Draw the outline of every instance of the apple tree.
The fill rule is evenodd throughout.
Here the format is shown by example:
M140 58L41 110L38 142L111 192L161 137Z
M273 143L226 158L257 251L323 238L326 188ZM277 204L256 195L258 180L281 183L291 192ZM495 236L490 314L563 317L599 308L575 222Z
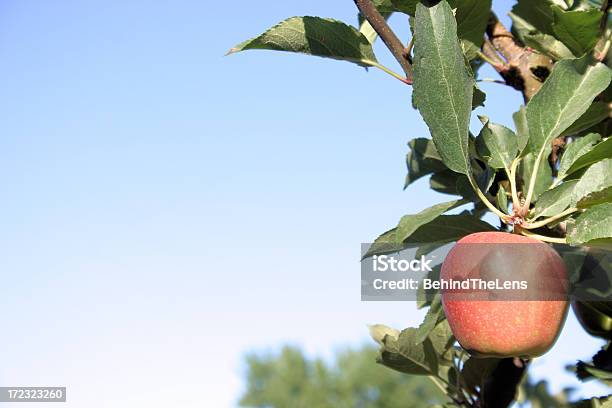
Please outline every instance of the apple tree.
M608 0L520 0L512 7L510 30L503 25L492 10L490 0L354 0L358 13L358 27L321 17L292 17L231 49L230 53L256 49L295 52L350 62L363 67L380 69L397 80L399 86L412 87L412 104L429 128L430 136L413 138L408 144L406 187L419 178L429 176L431 189L453 196L452 200L401 217L397 225L375 239L366 257L416 246L422 254L472 235L496 231L555 247L564 259L571 280L597 276L603 284L590 288L589 302L573 298L572 309L587 332L608 342L587 362L580 361L573 369L579 378L612 383L612 276L608 251L612 248L612 88L611 49L612 36ZM565 397L548 397L524 382L532 356L514 355L479 356L461 347L448 321L444 302L437 296L417 302L418 308L429 308L421 326L399 330L380 325L372 326L372 336L380 344L379 363L403 373L427 377L447 396L447 406L480 407L508 407L515 401L531 401L533 407L612 407L611 396L570 403ZM525 105L513 107L514 130L494 122L494 118L479 116L480 130L476 136L469 131L474 109L484 104L486 96L478 87L480 68L487 63L500 75L496 81L521 92ZM408 16L411 38L400 40L387 21L394 12ZM380 38L397 62L397 69L382 65L375 55L372 44ZM499 225L493 225L482 219L487 213L499 218ZM462 206L470 206L462 212L452 211Z

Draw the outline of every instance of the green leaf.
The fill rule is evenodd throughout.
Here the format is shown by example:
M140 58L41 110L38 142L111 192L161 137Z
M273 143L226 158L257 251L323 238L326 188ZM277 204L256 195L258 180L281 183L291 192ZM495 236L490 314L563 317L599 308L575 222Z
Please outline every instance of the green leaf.
M513 119L517 132L517 147L519 152L523 152L528 143L529 139L529 131L527 121L527 113L526 109L524 105L522 105L519 110L513 114Z
M538 24L539 18L527 19L523 16L515 13L515 8L509 15L512 19L513 23L512 30L515 35L526 45L537 50L546 55L556 60L566 59L575 57L572 53L562 42L557 40L551 33L546 33L541 31L532 24ZM535 5L542 2L526 0L522 3L531 3ZM546 23L550 29L550 23Z
M475 85L474 88L473 92L472 109L476 109L478 107L484 107L484 104L486 100L486 94Z
M541 217L549 217L560 213L569 207L572 201L572 192L578 182L577 180L571 180L563 183L550 190L545 191L539 198L535 205L533 212L534 218Z
M552 171L548 161L548 155L544 154L540 160L540 163L537 170L535 186L534 185L533 199L537 200L540 195L550 187L552 180ZM523 181L523 191L526 191L532 177L536 159L536 155L532 152L525 155L521 161L519 167L518 172Z
M575 160L567 172L568 175L577 171L601 160L612 157L612 137L604 140L597 144L590 150Z
M469 184L467 177L454 172L450 170L446 170L433 174L430 180L430 188L440 193L454 195L462 195L459 191L457 187L458 181L461 177L465 178L466 183Z
M429 339L423 342L417 342L416 337L417 329L413 328L409 328L402 331L397 339L390 336L384 338L379 357L378 362L397 371L415 375L436 375L438 372L438 366L437 353Z
M446 244L440 243L429 243L425 244L419 245L415 254L415 258L419 258L422 256L428 255L428 254L445 245Z
M441 301L441 295L436 295L433 299L424 320L418 328L415 334L415 338L417 342L424 342L430 335L438 323L442 321L445 317Z
M452 347L455 341L451 330L447 320L443 319L433 330L428 337L428 339L432 344L435 351L439 357L439 361L446 360L449 353L447 352L452 351Z
M555 1L553 0L540 0L536 1L530 0L519 0L513 7L510 14L514 22L514 17L519 17L527 23L534 27L535 30L547 34L552 34L553 12L550 6L559 5L563 6L564 4L562 0Z
M445 170L446 168L434 145L432 140L424 138L417 138L411 140L408 144L410 148L410 151L407 155L406 160L408 171L405 182L404 188L416 180L426 175L439 172Z
M385 254L398 252L409 247L417 247L427 244L444 244L458 240L465 236L475 232L490 231L498 231L493 226L470 214L460 214L456 215L441 215L429 222L419 227L406 239L402 242L396 227L384 233L378 237L362 257L362 260L375 255Z
M498 191L496 197L496 201L498 206L504 213L508 213L508 199L506 191L503 186L499 183Z
M588 364L584 364L583 367L584 370L593 376L601 380L609 381L612 380L612 372L606 370L600 369L592 365ZM601 405L604 407L609 403L605 403L607 404ZM610 403L610 407L612 407L612 403Z
M466 214L460 214L458 215L442 215L436 218L432 221L418 228L405 242L409 244L435 243L446 243L455 241L475 232L490 231L497 231L494 227L487 223L472 215Z
M569 170L576 161L578 159L592 149L593 145L599 141L601 137L597 133L593 133L577 138L567 145L561 157L558 172L558 178L562 179L569 175Z
M393 5L395 9L396 10L412 16L416 15L415 14L416 5L419 3L419 0L392 0Z
M527 46L536 50L556 61L573 58L575 57L571 51L561 42L555 39L553 36L536 32L522 33L522 40Z
M433 174L430 180L430 188L441 193L461 196L466 200L479 202L480 200L475 193L467 176L456 173L450 170L446 170ZM477 184L482 192L486 193L492 185L496 173L488 166L483 170L478 169L475 177Z
M408 247L402 243L398 243L396 236L396 228L394 228L382 234L375 240L362 257L362 260L371 257L375 255L379 255L398 252Z
M479 50L483 42L484 34L491 11L491 0L457 0L456 5L456 11L457 31L459 39L461 39L461 45L465 55L470 60L476 57Z
M583 10L567 11L558 6L552 6L553 18L552 29L556 38L563 42L572 52L575 56L581 56L594 48L600 34L600 23L603 13L597 9Z
M612 196L612 158L603 160L592 165L587 170L577 183L572 192L572 205L579 208L583 208L609 201Z
M594 102L585 113L581 116L568 128L561 134L568 135L572 135L588 129L606 119L610 116L611 112L609 104L604 102Z
M457 35L460 40L461 47L466 57L470 60L477 56L477 52L480 48L482 44L487 23L491 10L491 0L452 0L447 2L452 9L456 10L455 15L457 23ZM395 10L405 13L411 16L415 16L416 7L419 2L418 0L392 0Z
M517 137L513 131L501 125L489 122L487 117L480 117L484 124L476 140L476 145L478 153L485 161L488 165L496 169L505 169L509 171L512 163L518 152Z
M440 291L430 290L425 290L423 285L419 285L416 295L417 308L420 309L427 306L430 306L435 297ZM431 268L432 270L427 273L426 278L432 280L439 280L440 276L441 269L441 265L439 264ZM437 244L436 248L446 244ZM419 257L418 253L415 258Z
M366 37L355 28L337 20L306 16L308 17L294 17L283 21L255 38L242 42L230 50L228 54L254 49L286 51L349 61L362 66L378 66L377 60L370 43Z
M572 6L571 4L571 9L574 10L587 10L595 8L596 9L601 9L603 5L603 0L574 0Z
M612 238L612 203L604 203L590 208L577 217L574 224L568 224L567 235L567 240L570 245L581 245L600 244L604 243Z
M531 152L537 154L537 160L541 160L544 156L545 152L549 151L552 140L557 137L587 110L594 98L606 88L610 82L612 71L602 63L593 63L589 56L580 59L564 60L557 63L548 78L540 89L527 104L527 121L530 134L529 144Z
M470 170L468 147L468 129L472 103L474 80L468 73L462 52L457 41L455 18L449 5L444 0L431 8L418 3L416 10L416 27L414 65L414 95L418 108L429 128L437 150L448 168L461 174L469 174Z
M389 13L397 10L396 9L396 8L391 0L372 0L372 2L375 6L379 12L383 13L387 12Z
M406 215L402 217L397 227L396 237L398 242L402 242L409 238L418 228L432 221L442 214L453 208L455 208L466 203L462 200L454 200L451 201L435 205L424 210L417 214L411 215Z

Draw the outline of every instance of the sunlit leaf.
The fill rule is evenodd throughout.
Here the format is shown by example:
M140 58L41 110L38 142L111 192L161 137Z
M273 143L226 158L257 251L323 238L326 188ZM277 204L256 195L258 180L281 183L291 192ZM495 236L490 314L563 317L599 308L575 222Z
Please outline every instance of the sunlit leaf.
M476 146L479 154L487 163L490 166L497 169L505 169L509 170L512 162L518 153L517 138L516 134L511 130L502 125L491 123L488 119L483 117L484 125L476 139Z
M577 217L574 224L568 224L567 235L568 244L577 245L583 244L586 245L606 246L612 237L612 203L604 203L590 208Z
M577 56L581 56L592 49L595 45L600 34L600 23L603 13L599 10L595 9L583 10L567 11L558 6L552 6L553 18L552 29L556 38L560 40Z
M589 167L577 183L575 187L572 191L572 205L581 208L583 208L609 201L612 197L612 158L600 161Z
M431 8L418 3L416 11L416 28L414 64L414 95L417 106L429 128L438 151L447 167L459 173L468 174L470 170L468 146L468 128L471 111L474 81L467 71L463 55L457 39L455 18L449 5L444 0Z
M230 50L229 54L252 49L273 50L307 54L322 57L344 60L364 66L375 66L377 61L370 43L366 37L355 28L337 20L306 16L290 18L278 24L255 38L242 42Z
M540 196L535 205L533 212L535 217L549 217L558 214L568 208L572 201L572 192L578 181L576 180L571 180L563 183L552 189L546 191Z
M589 107L594 98L607 87L612 76L612 71L604 65L593 61L588 56L580 59L564 60L557 63L548 78L540 89L526 105L529 134L530 153L537 156L537 160L544 159L550 149L551 142L580 117Z
M612 158L612 137L604 140L597 144L591 149L582 155L577 158L572 164L566 174L570 174L599 161L608 158Z
M601 137L597 134L593 133L578 138L567 144L560 160L558 172L558 177L562 179L566 177L566 175L571 174L569 171L573 164L582 156L591 150L592 150L593 145L599 141Z

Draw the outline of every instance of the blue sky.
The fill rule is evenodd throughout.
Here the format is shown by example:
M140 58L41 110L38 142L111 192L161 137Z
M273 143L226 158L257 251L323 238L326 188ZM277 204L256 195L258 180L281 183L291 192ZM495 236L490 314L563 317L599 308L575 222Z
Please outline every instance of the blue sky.
M70 407L233 407L243 386L245 352L273 350L285 342L301 346L311 355L331 356L335 350L368 342L367 323L405 327L419 323L421 316L411 303L362 303L359 299L359 248L408 213L417 211L445 198L427 190L425 179L402 192L407 140L428 135L426 127L410 105L411 89L382 73L335 61L268 52L251 52L224 58L228 48L288 16L319 15L355 22L352 1L273 1L221 3L190 1L4 1L0 6L0 76L4 79L0 101L0 187L0 264L5 282L0 287L3 356L0 385L66 385ZM578 358L589 358L600 343L584 334L571 318L555 350L534 363L533 375L548 378L556 388L577 384L562 366ZM489 94L486 113L495 121L510 125L512 109L519 107L520 95L498 84L481 85ZM394 17L399 34L406 36L407 21ZM383 62L394 65L382 48L377 48ZM500 14L507 13L508 3L496 2ZM584 392L602 391L590 385Z

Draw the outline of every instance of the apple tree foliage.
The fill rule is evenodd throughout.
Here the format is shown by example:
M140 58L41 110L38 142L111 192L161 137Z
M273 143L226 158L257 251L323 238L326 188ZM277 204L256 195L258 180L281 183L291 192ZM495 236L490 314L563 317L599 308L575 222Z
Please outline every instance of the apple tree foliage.
M591 253L592 248L612 249L612 60L612 31L607 0L519 0L510 11L512 25L509 31L491 10L491 0L354 0L358 13L358 26L321 17L293 17L283 21L256 37L236 45L229 53L257 49L295 52L344 61L381 70L400 81L399 86L412 86L412 102L429 128L430 135L412 138L408 143L406 187L419 178L429 176L431 189L453 196L451 200L399 218L398 225L377 237L366 256L415 247L423 254L475 232L498 230L513 232L554 244L564 244L577 248L564 254L571 273L609 273L609 265L600 265L601 259ZM372 336L381 345L378 362L397 371L427 377L447 395L448 406L489 407L508 406L517 399L531 400L534 406L612 407L612 398L603 397L571 404L559 398L541 402L541 393L525 389L523 378L529 362L518 359L475 359L456 345L438 298L420 300L417 307L429 309L421 326L400 331L380 325L372 327ZM588 362L579 362L573 369L580 378L612 383L612 284L597 289L601 301L575 303L574 309L586 331L609 342ZM484 105L486 96L479 88L478 68L487 63L500 75L499 82L515 89L523 95L524 105L515 107L514 130L495 122L495 118L480 116L479 134L469 132L475 107ZM406 15L410 24L410 39L400 40L386 20L393 13ZM380 63L372 44L380 38L397 61L400 73ZM487 212L499 217L501 228L481 220Z

